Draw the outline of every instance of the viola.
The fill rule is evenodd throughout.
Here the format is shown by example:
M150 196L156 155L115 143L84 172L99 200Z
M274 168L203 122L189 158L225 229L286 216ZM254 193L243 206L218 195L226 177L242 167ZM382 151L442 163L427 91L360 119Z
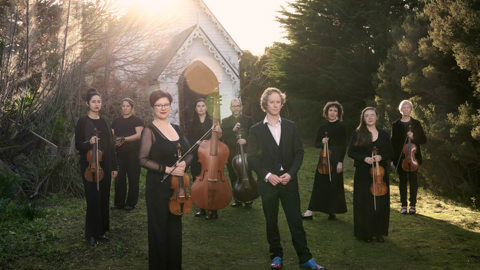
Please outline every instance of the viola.
M200 209L215 210L225 208L230 202L232 198L232 190L229 181L225 176L224 171L224 165L228 162L229 152L230 154L228 147L218 139L219 136L217 131L213 131L210 139L201 142L198 149L198 160L202 168L200 175L197 177L192 185L190 192L193 201ZM219 114L218 91L215 95L213 117L213 125L214 127L219 125Z
M416 152L417 150L417 146L411 142L411 138L407 136L407 142L403 147L402 151L404 155L404 157L402 161L402 169L407 172L413 172L418 170L419 165L415 157ZM411 125L409 125L409 131L411 131Z
M317 167L317 169L319 173L325 175L329 175L330 181L331 183L331 175L332 167L330 162L330 158L332 154L331 150L329 150L328 144L328 140L324 145L323 149L320 152L320 158L319 163ZM328 137L328 132L325 132L325 137Z
M242 202L246 202L251 201L255 199L259 196L257 189L257 182L253 177L251 169L248 168L247 154L244 152L243 145L239 144L240 153L232 158L232 166L237 176L237 181L234 186L233 193L235 199ZM242 139L240 129L237 134L237 139Z
M372 183L370 187L370 191L373 196L374 194L374 197L378 196L382 196L386 194L388 192L388 188L386 184L383 180L384 174L385 174L385 170L381 165L380 167L379 162L378 160L373 164L372 162L372 167L370 170L370 174L372 177ZM377 150L375 146L373 148L372 154L372 158L377 155Z
M170 199L169 204L169 209L172 214L177 215L181 215L190 212L192 205L192 201L190 196L187 191L190 181L188 174L184 174L183 176L178 176L172 175L170 181L171 179L171 188L173 189L173 193ZM177 143L177 153L180 161L181 159L181 145Z
M89 164L85 170L84 175L85 179L89 182L97 182L97 190L99 190L99 182L104 178L104 172L100 165L103 157L103 154L101 150L99 150L98 143L98 137L92 145L92 149L88 150L86 157ZM94 136L98 136L98 132L96 128L94 128L93 133Z

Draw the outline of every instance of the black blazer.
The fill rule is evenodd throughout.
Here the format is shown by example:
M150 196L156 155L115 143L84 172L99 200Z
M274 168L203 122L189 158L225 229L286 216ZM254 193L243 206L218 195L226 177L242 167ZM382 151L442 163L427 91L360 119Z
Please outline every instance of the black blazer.
M265 176L270 172L279 176L285 172L290 174L293 179L285 186L293 185L298 187L297 178L297 173L303 161L304 151L299 132L295 123L287 119L281 118L281 134L280 145L277 145L266 123L258 122L250 128L248 140L248 164L256 173L258 177L258 190L260 194L264 194L268 189L274 187L269 183L265 182ZM283 173L280 172L281 167L283 167Z

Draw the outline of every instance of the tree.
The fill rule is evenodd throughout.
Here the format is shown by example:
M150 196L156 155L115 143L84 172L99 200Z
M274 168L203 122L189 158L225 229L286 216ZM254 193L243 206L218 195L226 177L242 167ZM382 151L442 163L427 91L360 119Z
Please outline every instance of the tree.
M378 68L379 62L384 58L392 40L389 34L392 28L404 15L403 1L358 1L346 0L338 1L300 0L289 4L290 10L283 9L280 13L279 22L283 24L290 44L280 44L270 50L271 57L268 64L267 73L277 84L281 88L289 93L291 106L303 110L291 110L294 119L301 122L300 126L315 128L321 117L317 112L326 102L332 100L337 100L342 103L345 109L347 127L351 127L356 123L361 108L368 104L372 106L375 91L371 81ZM303 134L316 134L313 130L304 130ZM305 108L315 108L306 112Z

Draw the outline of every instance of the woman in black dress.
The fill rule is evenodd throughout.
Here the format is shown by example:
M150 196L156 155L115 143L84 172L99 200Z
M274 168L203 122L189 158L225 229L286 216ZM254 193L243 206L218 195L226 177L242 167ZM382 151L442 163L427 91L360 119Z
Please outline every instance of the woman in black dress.
M388 162L393 156L393 150L388 133L376 127L376 123L378 116L375 107L367 107L362 111L359 125L353 134L349 147L348 156L354 159L355 172L354 177L354 197L353 201L354 209L354 233L357 238L370 242L374 236L380 242L385 242L383 237L388 235L390 207L390 200L388 170ZM370 187L373 181L369 171L377 160L385 171L383 179L387 187L387 193L382 196L373 196L370 191ZM372 156L373 146L377 148L377 154Z
M112 124L112 129L113 133L116 138L115 144L117 152L117 157L119 165L119 172L118 176L115 180L115 192L113 209L121 209L130 210L134 209L138 201L139 188L140 166L138 162L139 143L142 130L144 125L141 119L134 115L134 101L129 98L124 98L122 101L122 116L114 120ZM128 177L128 195L127 192L127 175Z
M192 145L198 141L208 130L212 128L213 123L212 119L208 113L208 109L204 98L200 98L195 101L194 108L194 112L192 120L188 128L188 137L189 141ZM198 147L194 150L193 159L191 166L191 172L193 181L195 181L196 177L200 175L202 169L201 165L198 161ZM218 218L218 214L217 210L208 210L208 215L206 209L201 209L194 215L197 217L205 216L205 219L209 220ZM210 140L211 134L204 138L204 140ZM216 131L222 132L221 131L220 127L216 127Z
M88 107L87 115L78 120L75 129L75 144L80 156L80 168L84 186L87 205L85 228L85 235L89 244L93 246L98 244L97 240L106 241L108 239L105 233L109 230L109 205L111 178L115 178L118 172L112 133L107 120L99 115L102 103L101 97L98 91L92 88L88 90L86 97L86 103ZM85 171L89 164L87 157L88 150L92 150L92 146L98 140L99 148L103 153L100 165L104 173L104 177L99 183L98 189L95 181L89 182L85 177Z
M399 185L401 205L400 213L407 214L407 183L409 182L410 186L410 206L408 213L412 214L416 214L416 208L418 184L417 179L417 170L408 172L403 169L401 165L402 161L405 156L402 152L404 146L407 142L407 136L412 141L410 142L416 145L415 157L419 165L422 163L422 158L420 144L426 143L426 137L422 127L419 121L410 116L413 109L413 105L409 100L404 100L400 102L398 109L402 115L402 117L393 123L391 140L394 151L394 157L391 163L391 167L397 170L399 177ZM393 163L394 160L396 164Z
M346 131L344 126L341 122L343 119L343 106L336 101L326 103L323 109L323 116L328 122L322 125L318 130L315 145L316 148L323 148L328 141L328 149L331 151L330 162L332 169L330 175L326 174L320 174L316 167L315 169L315 178L309 205L308 210L302 214L302 219L312 219L313 215L312 211L319 211L329 215L328 219L332 220L336 219L336 213L345 213L347 210L344 191L343 170L343 162L346 150Z
M167 92L158 90L151 93L150 97L150 101L154 114L154 120L143 129L141 138L139 158L140 164L148 170L146 176L146 197L148 224L149 264L149 269L182 269L182 227L181 216L171 214L169 210L169 201L173 191L170 185L170 177L165 181L162 182L164 175L171 173L172 175L183 176L186 166L191 162L191 155L186 156L183 161L178 162L176 169L174 166L177 162L178 158L177 153L177 145L180 144L182 153L185 153L188 149L187 142L178 126L170 123L169 118L172 99L171 95Z

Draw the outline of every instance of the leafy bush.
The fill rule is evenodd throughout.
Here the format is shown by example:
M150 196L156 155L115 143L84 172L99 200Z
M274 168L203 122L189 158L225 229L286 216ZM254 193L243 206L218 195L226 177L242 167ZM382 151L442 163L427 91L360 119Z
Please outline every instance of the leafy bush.
M427 187L438 193L451 198L468 204L476 208L480 206L476 203L480 198L480 155L480 142L473 137L476 124L476 113L472 106L466 103L458 107L458 112L447 114L447 117L442 117L442 114L436 113L434 105L424 106L420 106L416 113L420 115L419 119L425 119L423 124L428 141L422 152L424 156L424 164L419 172L424 180Z

